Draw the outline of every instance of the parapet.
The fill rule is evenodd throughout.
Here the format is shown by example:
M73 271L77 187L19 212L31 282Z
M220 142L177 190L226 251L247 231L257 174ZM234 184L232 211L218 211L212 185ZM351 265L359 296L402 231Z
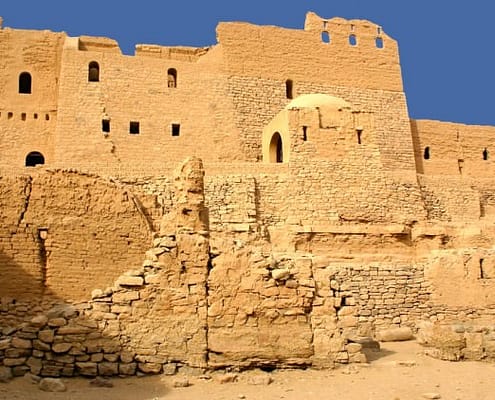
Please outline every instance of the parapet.
M194 62L198 60L202 56L208 52L209 48L207 47L201 48L181 46L176 46L172 47L146 44L137 44L135 50L135 56L141 56L159 58L181 61Z
M117 53L121 54L121 50L119 46L118 42L113 39L108 38L104 37L80 36L78 49L82 51L95 51L104 52Z

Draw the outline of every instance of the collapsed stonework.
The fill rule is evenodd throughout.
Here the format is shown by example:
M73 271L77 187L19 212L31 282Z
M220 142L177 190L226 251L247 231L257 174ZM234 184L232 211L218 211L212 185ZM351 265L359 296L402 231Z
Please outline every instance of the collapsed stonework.
M431 355L448 359L493 359L492 319L495 312L495 195L490 150L495 139L495 128L409 119L402 86L397 43L372 22L336 18L328 20L308 12L304 31L231 22L217 27L218 44L207 49L138 45L135 57L123 56L114 41L105 38L69 37L60 33L0 29L0 147L0 363L8 374L54 376L131 375L141 373L174 373L177 369L307 367L325 368L349 362L366 362L366 349L388 329L407 329L432 348Z

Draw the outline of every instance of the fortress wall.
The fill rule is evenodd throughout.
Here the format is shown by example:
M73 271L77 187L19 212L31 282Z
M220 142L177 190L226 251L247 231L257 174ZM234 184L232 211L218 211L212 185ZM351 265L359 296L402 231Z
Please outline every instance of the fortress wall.
M390 170L415 170L414 159L411 153L412 144L406 100L404 93L379 90L373 90L343 86L335 86L309 82L305 80L293 82L294 97L307 93L323 93L342 98L350 103L353 110L369 113L366 118L372 125L372 132L364 132L364 136L371 133L375 144L379 147L383 168ZM236 109L235 122L241 134L244 150L251 159L259 159L261 155L262 133L265 126L290 102L285 93L285 78L279 75L277 80L254 77L229 77L229 86L234 105ZM308 71L312 68L308 64Z
M209 52L195 63L142 56L136 57L123 56L119 54L76 50L68 48L64 50L59 99L60 106L57 126L56 157L58 162L67 165L87 164L87 160L103 163L138 163L177 162L189 155L197 155L207 160L243 160L241 152L237 129L233 125L233 111L225 79L218 71L215 52ZM100 82L88 82L88 64L93 61L98 62L100 67ZM167 71L170 67L177 69L177 88L168 88ZM110 119L110 132L106 136L102 130L102 119ZM130 134L130 121L139 122L139 134ZM172 124L180 124L179 136L172 136Z
M26 155L32 151L41 151L48 162L53 162L53 135L55 130L58 95L58 81L60 66L60 56L65 34L46 31L13 30L9 28L0 30L0 144L1 163L8 165L24 165ZM31 77L31 93L19 93L19 75L24 72L28 72Z
M468 125L430 120L411 120L414 149L414 154L418 172L427 175L459 175L484 178L493 176L495 169L492 154L495 149L495 127L488 126ZM425 159L425 150L428 146L429 150L429 159ZM483 153L486 148L486 161Z
M96 286L107 287L120 273L141 265L144 250L149 244L151 236L146 215L140 208L152 207L154 199L144 196L140 199L127 189L92 177L60 172L47 172L18 178L17 182L24 181L23 186L19 183L14 191L11 187L11 179L3 178L2 186L2 201L7 204L14 193L20 196L16 207L6 207L3 211L6 217L2 222L2 255L10 261L1 266L7 269L6 276L12 278L2 285L2 290L18 298L35 298L40 296L40 286L53 296L71 300L86 299ZM39 237L42 231L46 234L45 240Z
M314 29L309 30L289 29L272 26L260 26L239 22L220 22L217 27L217 39L224 52L226 73L233 76L252 77L284 81L290 78L296 82L308 81L309 76L314 83L341 86L403 92L397 42L386 35L382 34L384 45L381 49L376 47L375 42L378 26L366 21L346 21L342 19L331 19L326 28ZM324 43L320 34L324 29L330 32L330 43ZM352 46L349 42L349 34L355 34L358 45Z

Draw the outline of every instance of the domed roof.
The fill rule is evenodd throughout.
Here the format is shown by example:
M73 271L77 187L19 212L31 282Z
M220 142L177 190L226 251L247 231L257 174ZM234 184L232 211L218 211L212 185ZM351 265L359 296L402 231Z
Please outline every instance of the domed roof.
M312 94L306 94L299 96L291 101L286 105L285 109L300 108L312 108L329 107L337 109L346 108L350 108L350 104L341 98L332 96L326 94L318 93Z

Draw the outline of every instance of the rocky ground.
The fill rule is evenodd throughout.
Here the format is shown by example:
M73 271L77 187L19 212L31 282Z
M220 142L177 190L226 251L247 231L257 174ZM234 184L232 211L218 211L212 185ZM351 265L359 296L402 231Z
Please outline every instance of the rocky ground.
M66 387L66 392L44 392L30 377L18 378L6 383L0 383L0 399L33 400L86 400L90 399L127 400L177 400L181 399L216 400L262 400L283 399L287 400L314 399L371 400L414 400L418 399L481 400L493 399L495 391L495 364L476 362L453 362L441 361L425 356L421 347L413 341L403 342L383 343L381 351L371 354L369 364L358 366L346 366L333 370L320 371L312 370L276 370L272 372L252 371L235 374L214 373L201 376L157 376L137 378L113 379L102 383L112 387L93 386L88 379L75 378L62 380Z

